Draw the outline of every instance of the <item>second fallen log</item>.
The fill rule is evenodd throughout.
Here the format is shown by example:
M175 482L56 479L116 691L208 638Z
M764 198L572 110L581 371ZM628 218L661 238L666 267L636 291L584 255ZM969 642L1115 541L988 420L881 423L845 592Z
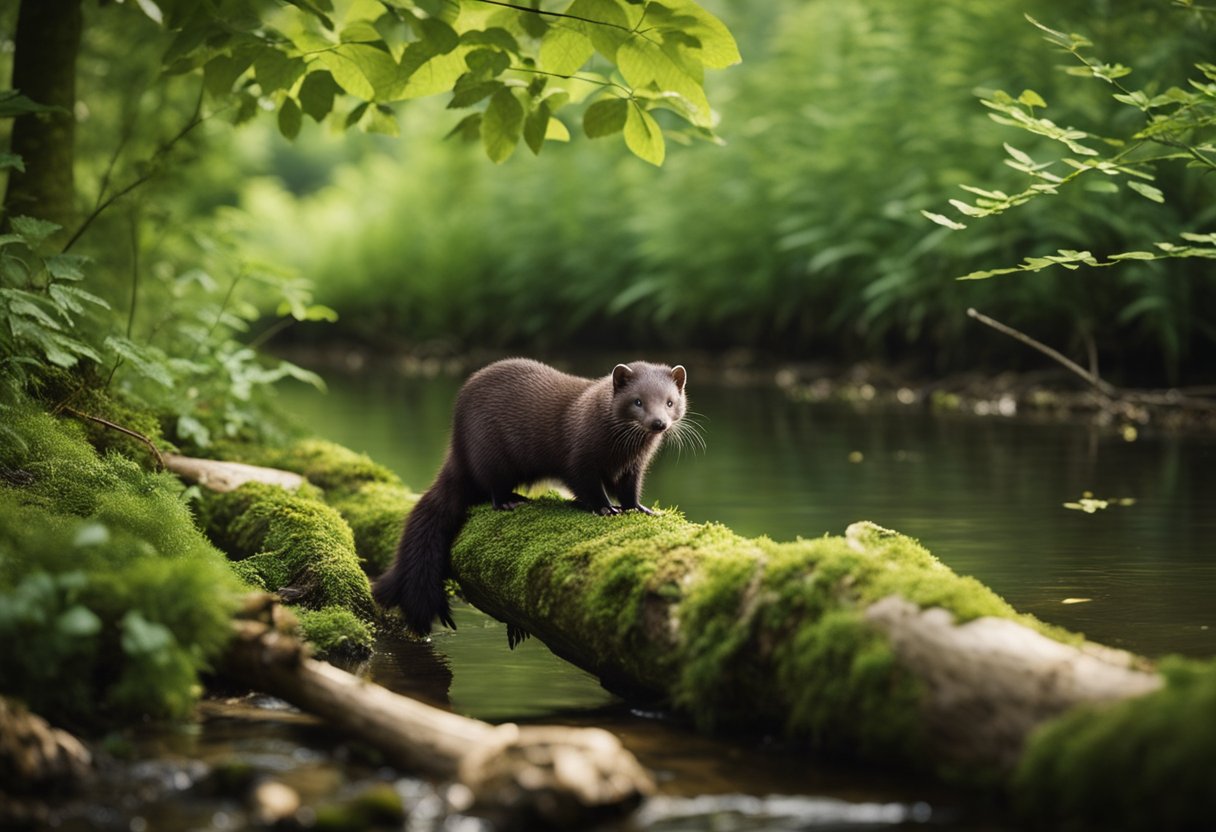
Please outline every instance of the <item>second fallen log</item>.
M470 809L514 825L538 822L565 828L607 812L629 810L654 788L649 776L611 733L591 728L497 726L463 717L402 696L308 656L302 644L290 634L290 614L274 603L255 598L237 624L236 634L225 655L219 671L231 679L289 701L381 750L392 762L412 771L452 780L464 787L456 796L455 809Z

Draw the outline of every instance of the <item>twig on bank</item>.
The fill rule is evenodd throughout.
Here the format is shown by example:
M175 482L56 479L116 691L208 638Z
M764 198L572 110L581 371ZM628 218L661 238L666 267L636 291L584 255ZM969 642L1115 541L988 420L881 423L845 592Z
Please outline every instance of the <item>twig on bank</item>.
M121 432L134 438L146 445L153 455L157 463L157 471L163 471L166 467L164 457L150 438L143 434L100 417L79 411L73 408L65 406L61 410L78 418L92 421L114 430Z
M973 308L968 308L967 315L994 329L1027 345L1052 359L1083 379L1108 399L1143 405L1186 407L1203 410L1216 410L1216 402L1196 398L1177 389L1159 390L1132 390L1119 388L1100 378L1095 371L1088 371L1053 348L1010 326L981 313ZM1091 355L1091 362L1096 368L1096 355Z

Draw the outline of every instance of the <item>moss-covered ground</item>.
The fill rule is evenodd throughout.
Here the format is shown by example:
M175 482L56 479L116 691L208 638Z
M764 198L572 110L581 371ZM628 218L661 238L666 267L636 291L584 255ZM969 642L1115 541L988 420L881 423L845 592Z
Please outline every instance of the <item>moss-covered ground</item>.
M181 484L169 475L146 473L137 463L113 450L100 456L89 443L82 424L52 417L32 405L4 411L20 441L0 446L0 644L0 693L24 699L35 711L61 724L89 728L151 717L179 717L188 713L199 690L198 673L219 653L229 636L229 622L243 588L224 557L195 527Z

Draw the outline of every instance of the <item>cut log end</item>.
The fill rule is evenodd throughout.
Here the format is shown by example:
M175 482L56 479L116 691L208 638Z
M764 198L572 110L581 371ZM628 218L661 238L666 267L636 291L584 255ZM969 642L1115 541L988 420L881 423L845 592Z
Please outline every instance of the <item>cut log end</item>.
M922 609L898 596L889 596L869 606L865 618L887 635L898 659L906 666L912 667L927 689L922 708L940 750L949 758L960 761L994 761L1006 769L1016 765L1026 740L1036 727L1078 705L1118 700L1144 695L1162 687L1161 675L1136 668L1133 654L1089 644L1075 646L1055 641L1016 621L988 616L958 625L952 614L941 608Z

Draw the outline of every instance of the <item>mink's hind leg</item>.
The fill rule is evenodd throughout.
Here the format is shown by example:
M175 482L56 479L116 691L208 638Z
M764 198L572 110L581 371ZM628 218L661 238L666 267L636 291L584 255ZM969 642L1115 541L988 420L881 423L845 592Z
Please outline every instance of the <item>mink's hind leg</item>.
M509 492L505 494L495 492L491 494L491 502L495 510L511 510L529 501L530 499L514 492Z

